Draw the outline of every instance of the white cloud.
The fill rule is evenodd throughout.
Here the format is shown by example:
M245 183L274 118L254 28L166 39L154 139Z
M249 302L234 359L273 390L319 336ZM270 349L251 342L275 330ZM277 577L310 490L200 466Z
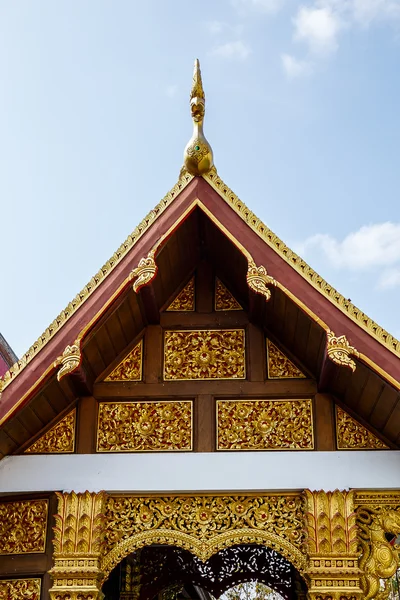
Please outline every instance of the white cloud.
M365 26L370 24L374 21L383 20L392 20L400 18L400 4L398 0L352 0L350 3L352 15L355 21Z
M336 50L338 34L341 28L341 22L339 17L329 6L323 7L309 7L301 6L293 22L295 27L294 38L296 40L306 42L313 53L322 54L330 53Z
M305 257L310 257L314 254L323 253L333 267L354 272L364 272L375 269L383 269L379 272L378 281L378 287L389 288L400 285L400 223L385 223L363 226L358 231L348 234L341 242L329 234L318 234L310 237L297 247L299 254Z
M176 84L172 84L168 86L167 87L165 91L166 95L170 98L172 98L176 96L178 90L178 86Z
M251 53L251 48L241 40L237 40L239 41L230 42L220 45L214 48L211 53L215 56L228 59L244 60L248 58Z
M307 76L312 73L312 68L311 64L307 61L298 60L294 56L287 54L283 54L281 57L282 65L287 76L291 79Z
M400 286L400 268L393 268L384 270L379 279L378 283L378 287L382 289L389 289Z
M209 33L213 34L214 35L218 34L222 32L226 26L224 22L218 21L211 21L206 23L206 27Z
M278 12L283 6L286 0L232 0L233 5L241 14L253 11L261 12L267 14L272 14Z

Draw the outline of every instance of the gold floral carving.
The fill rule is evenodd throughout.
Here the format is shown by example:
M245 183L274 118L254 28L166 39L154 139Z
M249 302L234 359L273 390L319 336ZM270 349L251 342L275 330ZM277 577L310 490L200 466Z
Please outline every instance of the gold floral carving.
M360 538L362 553L360 560L360 567L362 571L361 582L364 600L384 600L388 598L390 578L394 575L399 567L399 548L390 544L385 534L393 534L397 536L400 534L400 505L395 508L384 506L374 507L360 506L357 510L357 522L360 532ZM384 584L382 590L382 579Z
M224 182L219 176L214 167L204 177L223 199L258 236L264 241L286 262L317 290L326 297L340 310L396 355L400 356L400 342L371 319L347 299L342 296L335 288L330 285L317 273L298 255L294 252L272 231L268 228Z
M360 586L360 572L358 563L359 549L358 533L354 501L354 492L338 491L330 492L305 490L306 502L306 516L307 530L306 547L308 551L309 563L307 571L307 578L309 585L309 600L325 599L340 600L344 598L353 598L359 600L363 598Z
M219 278L215 278L215 311L227 311L242 310L242 307L237 301L231 293L221 281Z
M192 181L193 176L186 171L182 171L181 175L178 181L154 209L150 211L113 255L102 267L82 290L53 321L40 337L29 349L5 374L0 380L0 391L10 384L14 379L41 350L64 325L78 309L91 295L135 245L138 241L149 228L164 212L185 187Z
M130 276L130 279L134 279L133 288L134 292L138 293L140 289L150 283L156 275L158 268L155 262L154 255L154 251L151 251L147 257L143 257L139 262L137 267L133 270Z
M76 414L76 409L75 409L69 413L60 421L25 450L25 453L35 454L46 453L74 453L75 434Z
M345 335L337 337L335 335L332 331L327 331L327 355L334 363L340 366L344 366L350 368L354 372L356 369L356 364L354 360L352 360L351 355L358 357L359 355L358 351L350 345Z
M312 400L219 400L217 404L217 450L257 450L280 449L313 449Z
M43 553L45 550L48 507L48 500L23 500L25 501L0 502L0 555L34 553Z
M263 295L268 302L271 297L271 290L268 288L271 286L276 286L277 284L276 280L267 274L267 269L263 266L257 267L255 263L251 260L249 260L248 269L246 277L248 285L255 293Z
M219 379L245 379L245 332L241 329L234 330L221 330L165 331L164 346L164 379L168 380Z
M129 353L113 370L104 380L105 382L118 381L141 381L142 377L142 367L143 345L143 340L140 340Z
M104 529L105 493L72 493L57 493L58 503L58 512L55 516L54 539L54 566L50 572L53 579L53 585L50 591L50 600L95 600L100 599L102 573L100 569L100 558L104 536Z
M305 378L305 376L290 360L279 348L268 339L267 340L267 356L268 378L271 379L282 379Z
M37 578L27 578L25 579L0 579L0 600L40 600L41 584L41 579Z
M162 401L160 402L136 402L100 403L99 410L97 441L97 452L167 451L180 450L188 451L192 449L192 401Z
M206 560L216 552L231 545L241 543L266 543L285 556L303 573L305 566L305 557L301 550L304 542L303 498L301 494L288 493L280 496L269 495L257 496L214 496L136 497L111 497L107 499L105 542L105 555L102 562L102 569L106 575L126 556L142 546L152 543L177 545L192 552L202 560Z
M387 449L390 448L375 435L353 418L346 412L336 405L336 425L337 447L340 450L359 449Z
M55 367L61 365L57 373L57 380L59 381L66 375L72 372L78 368L80 364L81 360L80 341L76 340L73 345L67 345L62 355L58 357L54 364Z
M179 293L166 310L169 311L195 311L195 287L194 282L195 278L193 277L187 284Z

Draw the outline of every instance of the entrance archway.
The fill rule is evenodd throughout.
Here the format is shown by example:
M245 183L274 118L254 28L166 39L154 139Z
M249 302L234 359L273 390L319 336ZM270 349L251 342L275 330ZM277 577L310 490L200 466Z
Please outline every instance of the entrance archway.
M204 562L189 551L176 546L154 544L137 550L126 557L111 573L102 590L105 595L105 600L152 600L156 598L168 600L189 598L200 600L205 600L209 597L218 598L232 587L245 582L256 581L264 584L273 591L278 592L282 600L295 600L306 597L306 587L296 568L283 556L273 549L264 545L252 544L239 544L220 550Z

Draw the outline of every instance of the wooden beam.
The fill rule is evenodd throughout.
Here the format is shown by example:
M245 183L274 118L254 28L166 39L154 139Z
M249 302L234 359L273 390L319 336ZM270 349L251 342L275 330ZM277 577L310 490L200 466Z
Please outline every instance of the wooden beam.
M331 451L336 450L335 417L334 414L334 399L331 395L323 393L318 393L315 395L314 410L314 438L315 449L321 451Z
M317 391L315 381L308 379L291 380L270 380L263 382L239 381L231 380L175 381L145 382L121 382L97 383L94 387L94 396L99 399L119 398L162 397L188 398L202 394L210 394L214 396L249 397L278 398L302 398L313 397ZM155 379L156 375L153 367L151 378Z

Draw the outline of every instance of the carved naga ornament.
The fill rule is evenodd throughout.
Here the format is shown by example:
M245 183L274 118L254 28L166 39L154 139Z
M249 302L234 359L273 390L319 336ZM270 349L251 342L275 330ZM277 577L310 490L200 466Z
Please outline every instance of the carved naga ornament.
M67 345L64 351L61 356L57 358L54 364L54 367L61 366L57 373L57 380L60 381L63 377L77 369L80 365L81 359L80 340L76 340L72 345Z
M333 331L329 330L327 332L327 354L331 361L340 366L344 366L349 368L354 372L356 369L356 363L351 357L351 355L359 358L359 353L348 341L345 335L343 335L336 337Z
M158 268L155 262L154 255L154 251L151 251L147 257L143 257L139 262L137 267L131 272L130 277L131 280L134 279L133 288L134 292L137 293L139 292L141 288L149 284L156 275Z
M205 96L203 88L200 67L198 59L196 59L194 67L193 82L190 98L190 104L193 123L193 134L184 151L184 166L189 173L196 176L200 176L209 172L213 166L213 153L210 145L204 135L203 130L203 123L205 112Z
M271 292L268 286L277 286L277 281L273 277L269 276L265 267L261 266L257 267L254 261L250 260L249 259L247 275L246 277L248 285L255 293L263 295L268 302L271 297Z

